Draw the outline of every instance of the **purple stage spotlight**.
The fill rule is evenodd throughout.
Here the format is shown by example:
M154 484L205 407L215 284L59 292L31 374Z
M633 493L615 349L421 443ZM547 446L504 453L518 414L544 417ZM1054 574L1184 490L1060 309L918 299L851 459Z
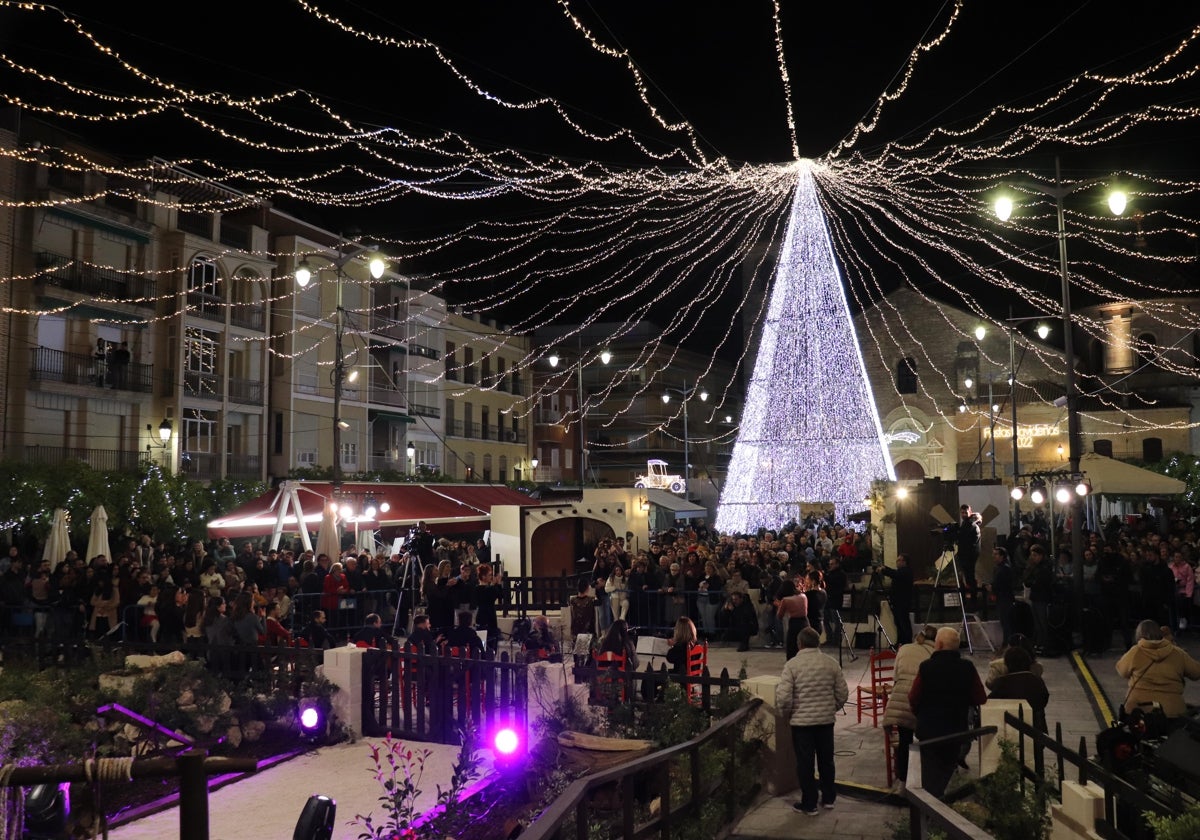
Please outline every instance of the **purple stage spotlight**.
M519 739L517 733L511 728L505 728L498 730L495 734L493 740L493 745L498 756L510 757L519 749Z
M297 710L297 718L302 736L311 739L316 739L325 735L327 728L327 716L318 699L302 699L299 703Z

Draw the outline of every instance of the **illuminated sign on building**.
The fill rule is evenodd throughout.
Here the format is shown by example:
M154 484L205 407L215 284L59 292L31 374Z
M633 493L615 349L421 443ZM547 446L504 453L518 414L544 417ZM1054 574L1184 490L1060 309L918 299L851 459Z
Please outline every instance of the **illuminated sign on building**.
M1034 438L1051 437L1062 435L1061 426L1057 423L1046 423L1044 424L1018 424L1018 431L1017 440L1018 448L1032 448ZM1012 427L1002 426L994 429L994 435L996 439L1005 438L1012 439Z

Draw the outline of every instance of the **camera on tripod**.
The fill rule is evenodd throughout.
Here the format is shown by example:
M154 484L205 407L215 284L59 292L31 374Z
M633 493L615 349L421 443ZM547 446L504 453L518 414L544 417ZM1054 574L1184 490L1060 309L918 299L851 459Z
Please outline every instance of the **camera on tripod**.
M931 529L930 533L934 535L941 535L943 539L943 551L949 551L955 548L957 538L960 527L959 523L953 522L944 525L938 528Z

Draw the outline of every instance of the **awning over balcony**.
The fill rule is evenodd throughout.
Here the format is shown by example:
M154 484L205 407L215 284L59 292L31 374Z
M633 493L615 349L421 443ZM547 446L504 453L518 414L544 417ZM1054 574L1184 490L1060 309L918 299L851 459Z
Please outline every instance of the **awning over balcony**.
M324 506L334 500L349 505L352 511L349 517L339 517L340 521L364 529L410 526L424 520L436 533L488 528L492 505L529 505L534 502L525 494L505 487L473 484L438 484L346 482L335 495L331 482L289 481L211 521L207 528L209 537L238 539L271 535L278 524L284 533L298 533L301 519L310 532L319 529ZM369 518L364 511L369 500L378 510L386 502L390 509Z
M709 515L707 509L686 500L681 497L667 491L659 489L646 489L645 492L648 502L671 512L676 520L696 518L705 518Z
M373 420L377 418L382 418L409 424L415 423L415 418L402 412L376 409L369 409L368 412L369 419Z

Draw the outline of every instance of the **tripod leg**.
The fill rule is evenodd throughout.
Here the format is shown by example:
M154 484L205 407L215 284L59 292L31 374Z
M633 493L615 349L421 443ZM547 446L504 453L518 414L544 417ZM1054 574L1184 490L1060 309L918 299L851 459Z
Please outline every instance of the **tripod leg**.
M962 629L967 642L969 653L974 654L973 642L971 640L970 633L965 606L965 594L962 580L959 575L956 555L952 555L952 560L956 586L958 592Z
M849 654L852 663L858 658L852 646L848 640L848 635L839 610L834 610L837 617L840 638L839 653L839 666L841 663L841 658L843 647Z

